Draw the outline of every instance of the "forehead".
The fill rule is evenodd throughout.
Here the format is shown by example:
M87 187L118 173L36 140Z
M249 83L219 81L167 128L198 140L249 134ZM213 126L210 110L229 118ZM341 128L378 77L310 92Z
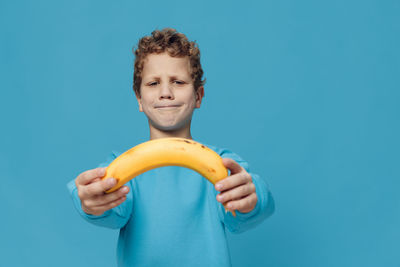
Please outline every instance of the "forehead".
M190 64L188 56L182 57L172 57L167 53L162 53L160 54L151 54L147 56L144 60L144 64L142 74L142 78L153 76L158 76L167 74L169 76L174 76L179 75L190 76Z

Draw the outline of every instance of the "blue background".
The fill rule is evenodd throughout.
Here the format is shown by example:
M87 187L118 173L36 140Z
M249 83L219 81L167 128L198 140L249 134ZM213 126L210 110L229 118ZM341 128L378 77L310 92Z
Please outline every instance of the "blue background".
M104 161L112 150L123 151L148 139L148 126L144 114L139 112L132 88L133 62L132 50L139 38L163 27L174 27L199 44L206 78L205 97L202 107L195 112L192 130L193 137L221 147L228 147L250 162L251 169L267 179L276 201L276 213L257 228L239 235L229 235L233 266L400 266L399 250L400 244L400 142L399 109L400 92L400 1L293 1L180 1L75 1L0 1L0 76L1 100L0 199L2 209L0 223L0 266L115 266L115 251L118 232L91 225L82 220L74 209L65 184L82 172Z

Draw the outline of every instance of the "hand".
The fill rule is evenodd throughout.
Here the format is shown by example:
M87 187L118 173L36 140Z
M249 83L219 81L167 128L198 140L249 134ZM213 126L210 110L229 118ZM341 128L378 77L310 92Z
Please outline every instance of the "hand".
M215 184L215 189L222 192L217 195L217 201L221 202L227 209L232 211L237 210L243 213L247 213L253 210L258 200L255 190L255 186L249 173L235 161L232 159L227 158L223 158L223 165L231 171L231 175Z
M77 187L78 191L78 195L81 201L83 211L88 214L95 215L101 215L106 211L111 209L123 203L126 199L126 195L129 191L129 187L123 186L119 189L111 193L106 193L104 192L113 187L116 183L116 178L109 178L102 180L101 179L105 174L105 168L97 168L95 169L89 170L82 173L76 178L75 183Z

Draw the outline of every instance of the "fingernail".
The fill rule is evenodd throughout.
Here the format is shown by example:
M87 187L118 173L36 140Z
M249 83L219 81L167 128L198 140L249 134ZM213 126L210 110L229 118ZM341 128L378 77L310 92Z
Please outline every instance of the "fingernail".
M222 195L218 195L218 199L221 203L223 201L224 197Z
M222 184L216 184L216 189L219 191L223 188Z
M114 178L108 178L107 183L109 186L113 186L116 182L116 179Z
M230 203L226 206L230 209L234 208L233 207L233 204L231 203Z

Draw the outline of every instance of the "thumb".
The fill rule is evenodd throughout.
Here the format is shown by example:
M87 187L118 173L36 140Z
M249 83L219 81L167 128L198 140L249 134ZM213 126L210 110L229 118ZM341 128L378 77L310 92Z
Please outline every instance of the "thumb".
M225 167L229 169L231 171L231 175L234 174L241 172L243 168L237 162L230 158L223 158L222 160Z
M100 182L102 182L102 188L103 190L101 191L105 192L113 188L117 183L117 179L113 178L114 177L111 177L107 178Z

